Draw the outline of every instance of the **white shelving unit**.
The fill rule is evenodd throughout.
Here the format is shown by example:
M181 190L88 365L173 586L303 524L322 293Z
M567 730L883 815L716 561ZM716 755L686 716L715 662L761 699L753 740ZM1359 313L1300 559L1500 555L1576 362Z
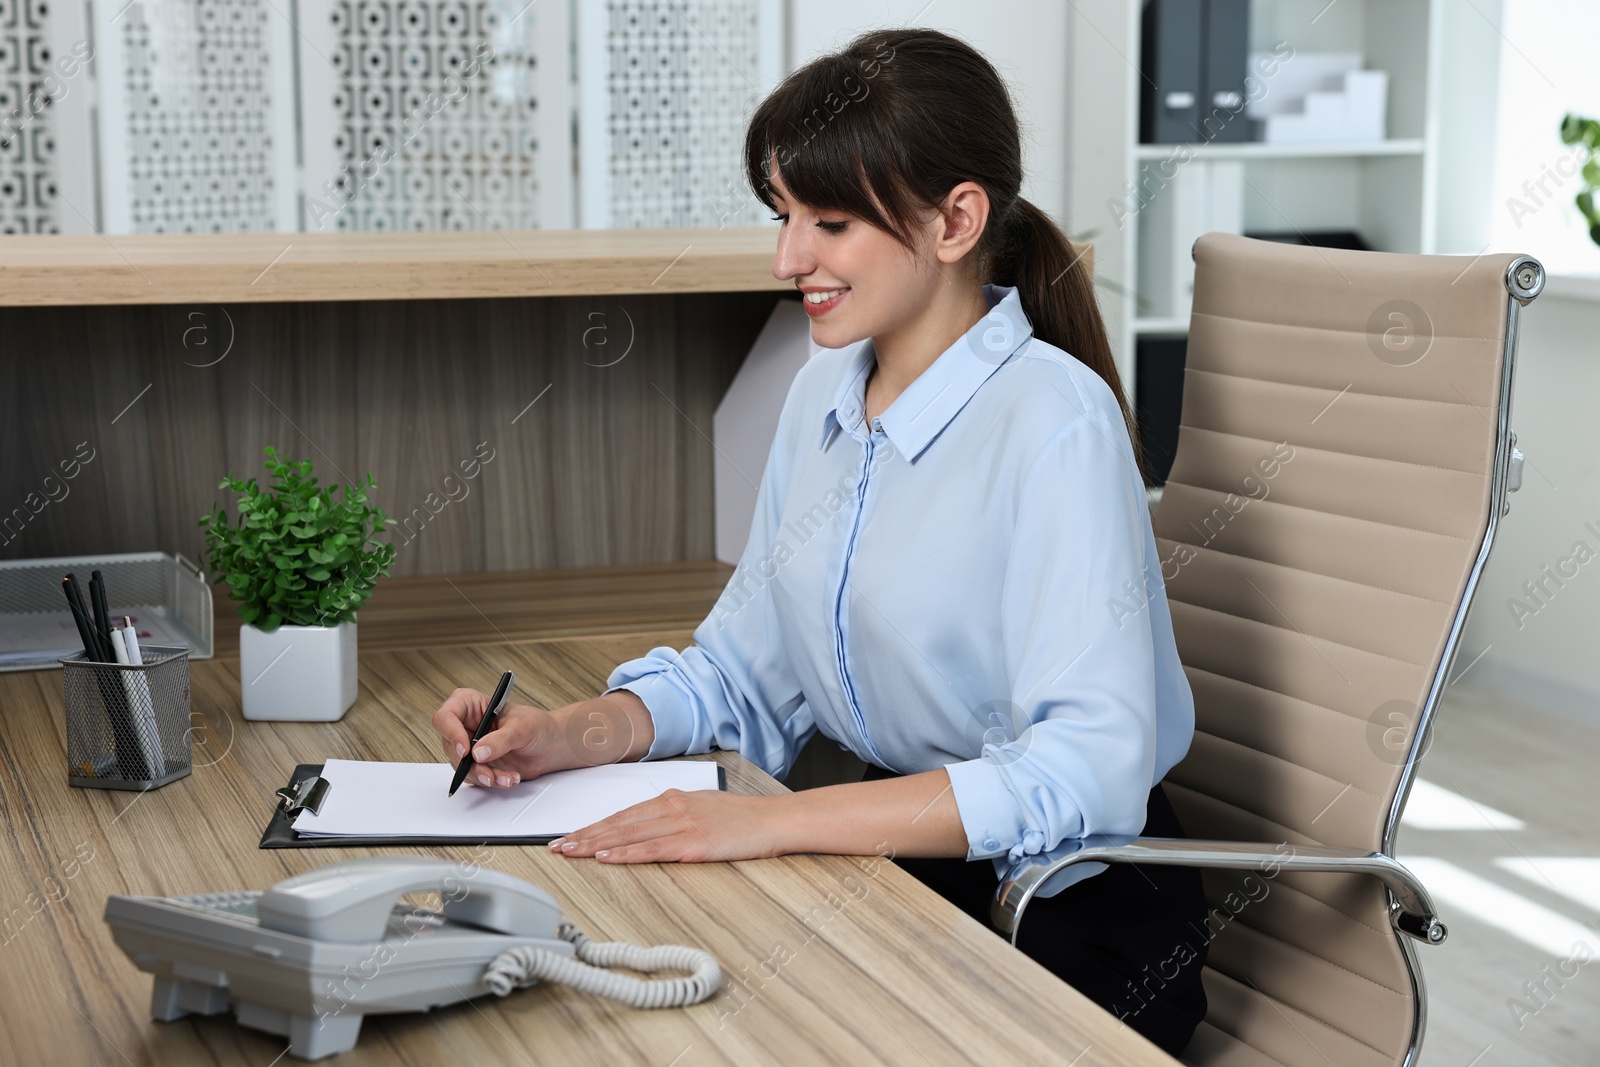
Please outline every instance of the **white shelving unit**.
M1095 231L1097 273L1116 286L1102 289L1100 300L1124 381L1133 389L1135 342L1139 335L1181 336L1188 331L1188 308L1139 293L1141 275L1161 277L1185 270L1188 250L1170 229L1173 212L1159 198L1173 186L1150 180L1153 175L1202 164L1230 163L1209 195L1227 198L1237 189L1242 199L1233 213L1242 231L1351 230L1378 250L1428 254L1437 250L1441 71L1453 61L1445 49L1447 26L1473 13L1458 0L1253 0L1249 51L1270 52L1283 41L1295 52L1360 52L1366 68L1389 72L1385 139L1379 141L1271 144L1258 142L1179 145L1139 144L1140 0L1110 0L1074 17L1070 31L1072 140L1069 155L1069 211L1074 231Z
M1256 142L1199 144L1188 146L1197 161L1385 156L1422 155L1425 143L1419 138L1399 138L1380 141L1352 142L1319 142L1272 144ZM1134 153L1137 160L1157 160L1169 158L1181 148L1177 145L1153 144L1135 144Z

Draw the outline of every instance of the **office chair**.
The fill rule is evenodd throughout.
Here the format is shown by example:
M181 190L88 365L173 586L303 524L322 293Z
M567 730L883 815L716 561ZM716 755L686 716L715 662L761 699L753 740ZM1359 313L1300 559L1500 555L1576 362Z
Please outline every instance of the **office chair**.
M1191 947L1209 944L1204 980L1210 1008L1183 1057L1190 1065L1413 1065L1426 1023L1424 989L1411 942L1439 943L1447 934L1424 887L1393 855L1394 835L1508 494L1520 485L1522 457L1508 424L1519 313L1543 288L1544 268L1526 255L1423 256L1291 246L1213 232L1196 241L1194 297L1176 458L1153 520L1178 649L1194 696L1197 727L1190 752L1164 782L1190 840L1093 837L1042 854L998 888L992 919L1014 941L1030 899L1053 876L1079 861L1203 867L1210 916Z

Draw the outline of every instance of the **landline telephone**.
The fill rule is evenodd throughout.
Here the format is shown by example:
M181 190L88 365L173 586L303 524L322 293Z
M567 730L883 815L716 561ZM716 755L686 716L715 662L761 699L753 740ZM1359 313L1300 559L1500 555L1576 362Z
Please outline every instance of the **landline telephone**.
M169 897L110 895L104 915L117 944L141 970L154 974L151 1016L166 1021L233 1010L239 1024L286 1037L292 1056L318 1059L354 1048L364 1014L427 1010L489 993L503 996L545 978L641 1007L683 1006L705 1000L721 986L717 960L703 950L671 945L644 947L621 942L594 942L562 920L557 902L545 891L500 871L433 858L379 856L339 862L284 879L269 889ZM643 972L672 967L693 972L685 978L642 979L604 969L621 965ZM443 907L436 911L403 904L402 895L438 890Z

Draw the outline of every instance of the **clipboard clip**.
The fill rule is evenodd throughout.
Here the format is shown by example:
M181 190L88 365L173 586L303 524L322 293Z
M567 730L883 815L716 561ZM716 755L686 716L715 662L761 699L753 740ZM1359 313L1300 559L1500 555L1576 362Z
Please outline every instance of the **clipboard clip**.
M319 814L328 793L329 785L328 781L319 775L311 775L274 792L280 799L280 805L288 816L292 818L304 810L308 810L314 815Z

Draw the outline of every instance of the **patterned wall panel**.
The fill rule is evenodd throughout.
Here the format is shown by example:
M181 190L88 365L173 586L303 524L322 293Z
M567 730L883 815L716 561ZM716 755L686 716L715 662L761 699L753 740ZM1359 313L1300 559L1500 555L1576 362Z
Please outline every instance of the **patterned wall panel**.
M53 69L47 34L48 3L44 0L0 0L0 234L58 232L59 226L54 186L54 116L49 102L66 88L66 81Z
M336 0L306 19L306 31L325 60L303 53L304 134L308 150L303 229L402 230L566 228L572 225L568 23L565 4L531 4L521 0Z
M584 169L580 194L583 225L606 228L753 225L769 219L744 182L741 157L745 118L778 80L781 61L782 5L775 0L594 0L579 4L580 145Z
M585 0L574 4L507 0L93 0L52 6L45 0L0 0L0 231L150 232L715 226L761 224L767 216L745 186L739 157L745 117L781 75L782 0ZM56 78L49 69L95 42L93 85L83 62Z
M281 205L293 202L292 81L288 70L293 59L281 16L269 0L172 0L113 3L100 3L96 27L109 59L101 71L100 100L107 151L102 190L108 229L136 232L214 232L286 229Z

